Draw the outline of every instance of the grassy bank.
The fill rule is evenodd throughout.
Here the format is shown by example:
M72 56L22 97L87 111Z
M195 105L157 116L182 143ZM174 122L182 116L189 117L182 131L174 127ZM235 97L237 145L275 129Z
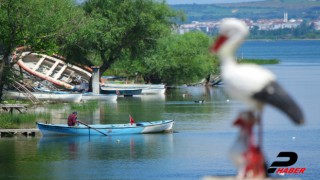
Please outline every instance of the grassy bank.
M241 59L237 61L240 63L246 63L257 64L261 65L272 64L278 64L281 62L277 59Z
M0 128L3 129L14 129L19 128L19 125L25 123L36 122L36 120L41 118L44 119L49 119L51 118L50 114L42 113L36 114L32 114L22 113L20 114L0 113Z

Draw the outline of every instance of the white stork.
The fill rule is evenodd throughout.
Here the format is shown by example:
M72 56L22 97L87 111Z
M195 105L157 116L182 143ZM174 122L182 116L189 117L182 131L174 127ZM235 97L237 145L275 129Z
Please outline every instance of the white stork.
M244 22L233 18L223 19L220 25L220 31L219 36L216 42L213 46L211 50L218 54L222 67L222 78L225 84L224 90L232 97L239 100L247 104L250 109L256 111L261 112L264 104L270 104L281 110L289 116L295 123L300 124L304 122L302 111L293 100L276 81L275 76L269 71L257 65L251 64L237 64L235 57L235 52L248 34L249 30Z
M302 124L304 120L302 111L294 101L276 81L276 77L269 71L257 65L251 64L238 64L235 57L235 53L239 46L249 33L249 29L243 21L232 18L228 18L221 21L219 35L214 45L212 46L211 51L217 54L220 60L221 64L222 79L225 85L224 89L229 96L246 104L249 110L249 111L241 114L235 123L236 125L240 126L241 129L237 146L247 149L241 153L247 154L246 159L243 157L237 160L240 164L246 161L242 171L241 177L261 177L265 175L260 173L248 175L248 164L254 164L256 159L261 159L262 153L260 149L261 144L254 146L253 141L252 128L254 124L260 124L261 113L265 104L269 104L279 109L286 114L297 124ZM247 118L251 113L255 116L252 118ZM262 139L261 130L260 132L260 144Z

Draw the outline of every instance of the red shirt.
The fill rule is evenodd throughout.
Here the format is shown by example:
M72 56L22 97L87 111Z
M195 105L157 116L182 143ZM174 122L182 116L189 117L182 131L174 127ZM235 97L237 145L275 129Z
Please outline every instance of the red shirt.
M70 114L68 118L68 126L75 126L77 121L77 115L75 114Z

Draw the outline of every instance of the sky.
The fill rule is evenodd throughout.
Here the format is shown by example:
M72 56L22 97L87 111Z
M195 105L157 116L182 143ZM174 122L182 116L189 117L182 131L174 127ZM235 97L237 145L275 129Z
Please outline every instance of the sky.
M167 3L171 5L178 4L194 4L192 3L201 4L207 4L224 3L229 3L242 2L259 1L263 1L261 0L166 0Z

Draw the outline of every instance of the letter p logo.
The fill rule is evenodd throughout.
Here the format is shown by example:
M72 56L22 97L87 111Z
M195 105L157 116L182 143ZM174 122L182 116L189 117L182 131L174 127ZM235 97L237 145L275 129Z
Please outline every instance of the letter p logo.
M298 158L298 155L294 152L280 152L277 157L287 157L290 159L287 161L274 161L268 169L268 173L273 173L275 172L277 168L273 168L276 167L287 167L295 164Z

